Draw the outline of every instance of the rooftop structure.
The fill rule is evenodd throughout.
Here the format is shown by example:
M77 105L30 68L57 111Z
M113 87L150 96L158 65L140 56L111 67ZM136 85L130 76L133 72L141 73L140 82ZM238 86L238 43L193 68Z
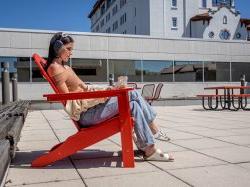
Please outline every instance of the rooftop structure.
M110 33L147 35L170 38L180 38L184 37L193 38L224 40L250 40L250 33L249 29L250 25L250 19L245 18L241 18L240 13L236 9L234 0L154 0L145 0L141 1L135 0L97 0L89 15L91 22L91 32Z

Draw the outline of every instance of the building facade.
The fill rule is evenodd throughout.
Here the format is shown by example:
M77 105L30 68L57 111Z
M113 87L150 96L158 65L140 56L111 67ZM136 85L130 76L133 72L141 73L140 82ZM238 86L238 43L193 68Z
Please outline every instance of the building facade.
M242 18L241 17L235 6L235 0L98 0L88 16L91 20L91 32L127 34L148 35L159 37L176 38L188 37L189 38L197 38L221 40L250 40L250 19Z
M164 86L161 97L163 98L180 97L192 97L203 92L203 87L208 86L234 84L239 85L240 75L246 74L246 80L250 82L250 42L244 41L221 41L185 38L179 39L171 39L148 36L139 36L110 34L90 33L83 33L71 32L70 34L75 40L73 55L68 63L76 72L83 81L104 84L108 84L108 77L110 73L114 74L116 81L118 76L127 75L129 82L136 82L140 85L146 83L154 83L163 82ZM42 99L42 95L51 91L49 86L40 73L32 58L32 53L37 53L47 59L49 42L52 36L57 31L24 30L16 29L0 29L0 62L7 61L10 65L10 72L18 72L18 86L20 99L33 99L38 100Z

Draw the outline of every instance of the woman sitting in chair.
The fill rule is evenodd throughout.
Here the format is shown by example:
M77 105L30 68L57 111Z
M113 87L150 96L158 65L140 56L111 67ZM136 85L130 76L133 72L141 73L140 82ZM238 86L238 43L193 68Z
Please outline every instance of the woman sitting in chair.
M72 53L74 42L72 37L63 33L56 33L52 38L50 42L48 59L48 63L46 68L47 72L54 82L58 89L61 93L78 92L91 91L103 89L95 86L85 84L75 73L70 67L65 64L69 59ZM135 123L134 128L135 135L134 140L138 148L143 151L145 160L170 161L174 160L173 156L169 154L163 154L161 150L156 148L154 135L161 136L163 140L166 136L159 131L154 121L156 114L152 108L141 96L137 91L130 91L129 94L131 114L134 118ZM112 97L110 98L105 98L89 99L78 101L67 101L65 109L73 120L78 121L82 127L88 127L102 122L113 117L118 114L118 102L117 97ZM112 89L110 86L104 89Z

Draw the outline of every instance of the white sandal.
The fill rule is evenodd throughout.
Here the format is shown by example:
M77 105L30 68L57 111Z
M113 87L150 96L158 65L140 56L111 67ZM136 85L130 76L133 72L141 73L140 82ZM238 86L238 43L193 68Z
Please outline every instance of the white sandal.
M166 161L164 162L174 161L174 158L170 155L166 153L163 153L160 149L156 149L156 150L152 155L148 157L144 156L144 160L151 161Z
M171 140L166 134L166 133L161 130L159 130L155 135L154 133L154 137L156 140L165 141L167 142Z

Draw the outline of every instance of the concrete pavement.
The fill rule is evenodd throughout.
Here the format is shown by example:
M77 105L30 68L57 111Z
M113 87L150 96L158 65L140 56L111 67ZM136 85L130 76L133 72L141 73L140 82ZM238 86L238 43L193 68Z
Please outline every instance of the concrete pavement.
M173 139L169 143L157 141L157 146L164 151L173 153L175 160L174 162L146 162L136 156L136 167L132 169L121 168L120 148L120 138L118 134L93 146L70 157L45 168L35 169L30 167L30 162L39 155L48 150L55 144L64 140L70 135L76 132L74 125L63 110L38 110L29 112L21 135L21 139L18 145L19 150L16 155L15 159L11 165L7 177L6 186L20 186L24 185L29 186L71 186L127 186L161 187L170 186L217 186L221 187L242 186L250 186L250 113L245 111L239 111L235 112L227 111L204 111L201 106L162 106L154 107L158 114L156 122Z

